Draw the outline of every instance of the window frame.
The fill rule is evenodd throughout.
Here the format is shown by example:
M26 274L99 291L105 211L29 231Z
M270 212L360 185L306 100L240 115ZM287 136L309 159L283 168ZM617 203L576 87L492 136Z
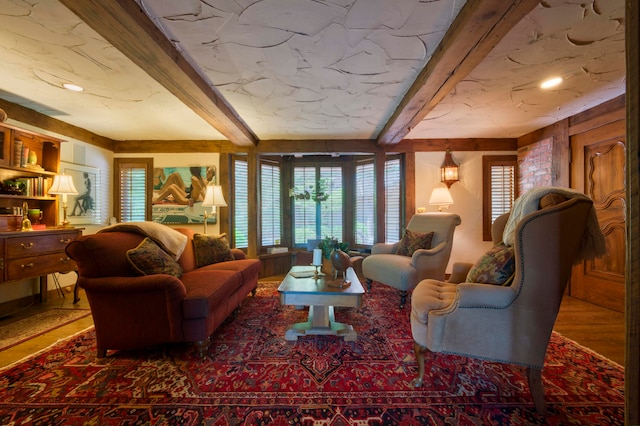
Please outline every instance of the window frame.
M518 187L517 183L518 177L518 172L517 155L486 155L482 156L482 174L483 196L483 214L482 221L483 241L492 241L492 235L491 231L492 225L492 214L493 210L492 201L492 167L497 166L509 166L514 168L513 179L513 183L514 193L512 203L518 196Z
M145 168L145 220L148 221L152 220L152 205L153 183L153 173L154 165L153 158L140 158L116 157L114 160L114 198L113 215L118 222L122 222L122 207L121 176L122 169L141 168Z

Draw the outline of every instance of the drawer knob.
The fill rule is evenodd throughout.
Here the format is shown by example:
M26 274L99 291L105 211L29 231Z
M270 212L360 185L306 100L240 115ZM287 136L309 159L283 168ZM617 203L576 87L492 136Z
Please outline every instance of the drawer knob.
M60 243L67 244L72 240L68 238L66 239L61 238L60 241Z
M20 246L24 249L31 249L33 246L34 245L33 242L30 242L28 245L23 243L20 244Z
M21 264L21 267L24 268L32 268L34 265L34 263L30 262L32 263L25 264Z

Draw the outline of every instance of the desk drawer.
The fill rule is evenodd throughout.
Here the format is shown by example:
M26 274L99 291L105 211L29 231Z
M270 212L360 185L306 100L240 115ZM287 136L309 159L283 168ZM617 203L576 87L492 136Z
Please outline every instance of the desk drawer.
M57 272L69 272L75 270L76 266L74 261L67 257L64 252L60 252L36 256L26 257L18 259L11 259L6 262L6 276L8 281L18 280L32 277L45 275Z
M78 234L68 233L63 234L22 236L6 238L6 258L12 259L39 255L42 253L57 252L64 253L65 248L68 243L76 238Z

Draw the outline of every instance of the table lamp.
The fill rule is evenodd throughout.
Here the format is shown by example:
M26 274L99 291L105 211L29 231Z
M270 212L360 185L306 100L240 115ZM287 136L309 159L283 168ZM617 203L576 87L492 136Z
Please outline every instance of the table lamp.
M447 209L449 206L453 204L453 200L448 188L438 187L433 189L429 202L430 205L438 205L438 211L441 213L443 209Z
M79 194L73 182L72 176L63 174L59 174L54 176L53 182L48 192L51 195L62 195L63 215L63 220L61 224L62 227L67 227L70 223L67 218L67 195L74 195Z
M207 235L207 221L209 217L213 217L217 219L217 207L222 207L227 205L222 192L222 187L219 185L207 185L204 199L202 205L204 208L203 216L204 218L204 234ZM207 207L212 207L210 214L207 210Z

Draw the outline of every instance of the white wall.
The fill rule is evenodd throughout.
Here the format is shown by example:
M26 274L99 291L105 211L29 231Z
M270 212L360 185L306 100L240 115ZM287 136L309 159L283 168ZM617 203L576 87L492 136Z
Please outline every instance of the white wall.
M482 159L483 155L508 155L515 154L515 152L485 152L457 151L452 153L453 159L460 167L459 171L460 181L452 185L450 189L454 204L449 207L449 212L458 214L461 218L461 224L456 228L450 261L446 272L451 273L452 264L456 262L466 262L473 263L493 245L490 241L483 242L482 237ZM430 206L428 202L433 188L445 185L440 182L439 169L444 159L444 152L420 152L415 154L416 167L415 188L416 208L426 207L427 211L438 211L438 206Z

